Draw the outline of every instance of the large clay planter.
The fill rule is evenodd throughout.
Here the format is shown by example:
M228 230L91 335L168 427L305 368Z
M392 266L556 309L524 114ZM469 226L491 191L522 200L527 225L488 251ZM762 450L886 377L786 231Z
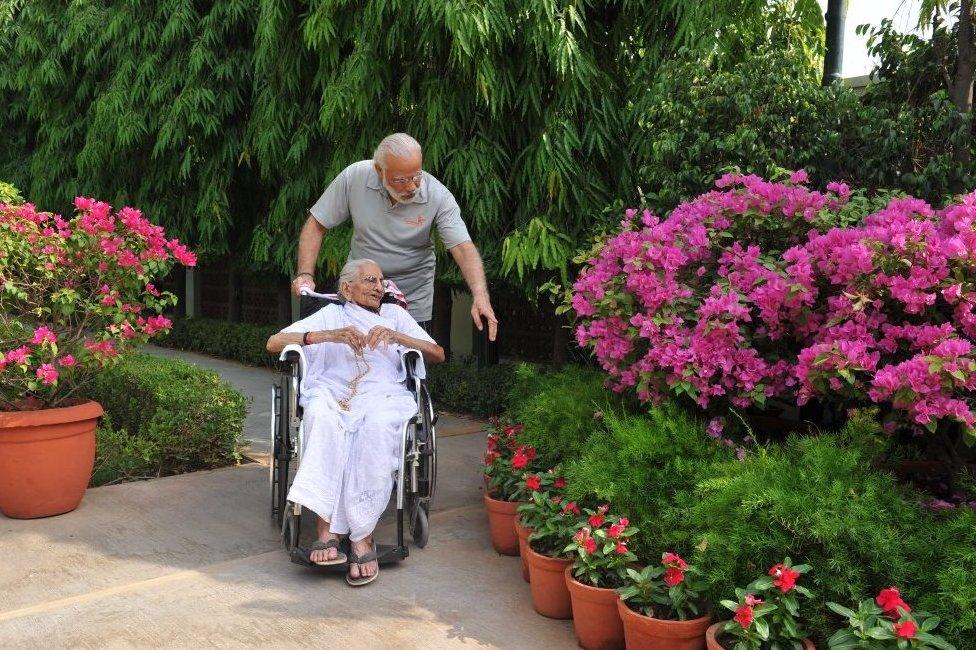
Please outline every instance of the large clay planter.
M619 599L616 589L598 588L578 582L572 575L572 566L567 566L565 572L565 580L571 599L574 627L579 645L586 650L623 650L625 646L624 630L617 606Z
M572 559L562 558L553 558L536 553L527 543L525 550L528 563L530 578L530 588L534 609L540 614L549 618L560 619L572 619L572 606L569 592L565 579L565 570L572 563Z
M99 403L90 401L76 406L29 411L0 412L0 512L11 518L25 519L51 516L71 511L78 506L90 481L95 456L95 430L98 417L104 413Z
M518 517L517 516L514 523L516 534L518 539L519 553L521 560L522 574L523 578L527 583L530 579L525 550L528 543L528 538L534 529L524 527L520 525Z
M706 650L706 633L711 623L711 615L685 621L668 620L658 619L642 615L630 609L619 597L616 605L623 624L627 650Z
M718 637L725 622L723 621L714 624L709 627L706 632L707 650L727 650L723 645L718 642ZM808 639L803 639L804 650L816 650L815 645Z
M518 539L515 532L514 522L519 502L500 501L492 498L486 494L484 500L488 514L491 542L494 549L502 555L517 556L519 552Z

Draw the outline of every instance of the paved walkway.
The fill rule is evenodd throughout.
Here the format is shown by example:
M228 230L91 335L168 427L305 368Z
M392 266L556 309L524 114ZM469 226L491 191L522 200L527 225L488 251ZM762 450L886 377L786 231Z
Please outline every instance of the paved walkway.
M78 511L57 517L25 521L0 519L0 648L103 647L218 647L435 648L575 648L571 623L546 619L532 612L527 584L521 580L518 559L498 556L490 549L477 468L484 446L480 435L466 435L477 422L447 417L440 428L438 493L434 503L429 546L414 550L402 564L383 568L377 582L360 590L348 587L340 574L320 574L290 563L269 520L267 468L259 463L140 482L90 489ZM247 428L256 445L265 434L270 372L183 353L179 355L215 369L254 400ZM392 540L394 533L388 516L376 534L381 543Z

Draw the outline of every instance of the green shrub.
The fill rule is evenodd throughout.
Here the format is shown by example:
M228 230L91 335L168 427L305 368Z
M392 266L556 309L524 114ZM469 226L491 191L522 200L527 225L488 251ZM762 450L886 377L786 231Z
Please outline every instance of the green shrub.
M177 359L170 359L133 353L116 366L100 374L88 391L88 396L102 404L108 416L98 433L96 469L92 480L95 485L121 479L168 475L231 464L239 460L238 445L242 434L247 405L245 396L222 382L217 374Z
M924 593L919 593L918 607L937 614L942 620L939 630L945 637L953 639L959 648L970 647L963 644L962 639L976 639L976 539L976 511L970 508L962 508L957 511L938 517L938 547L940 551L940 558L934 566L918 566L914 568L918 574L928 576L935 572L936 586Z
M692 532L683 527L675 527L660 517L660 512L674 507L675 495L691 493L705 465L733 455L731 451L716 444L707 437L702 424L671 404L650 409L647 415L620 416L612 413L606 415L606 430L596 433L589 438L581 455L566 465L567 489L571 498L578 500L593 498L613 504L613 511L629 517L641 532L633 540L635 552L644 560L656 558L665 550L690 551Z
M908 597L926 593L935 586L931 574L937 552L932 517L921 511L913 494L897 483L892 475L870 468L870 457L859 447L839 447L834 435L815 437L791 438L783 445L755 451L743 461L721 462L708 467L692 498L679 498L679 506L664 512L664 527L684 528L696 542L696 560L708 577L712 599L727 597L785 556L813 566L809 587L816 593L813 600L803 608L811 631L822 640L830 635L825 601L854 602L893 584L902 587ZM847 427L874 426L859 419Z
M23 199L16 187L9 183L0 181L0 203L4 203L12 205L18 205L23 203Z
M507 395L515 375L515 366L507 362L479 369L474 358L468 357L441 364L432 364L427 366L427 381L432 398L437 408L460 413L467 413L480 417L487 417L505 412Z
M541 464L546 467L578 457L590 435L604 426L602 419L611 413L623 413L629 410L629 401L605 389L603 374L593 369L571 366L555 372L548 372L523 364L519 368L509 396L509 413L513 419L526 425L520 440L535 447Z
M172 328L168 335L155 341L160 345L182 350L194 351L250 365L272 367L277 366L277 358L267 352L266 345L268 338L279 331L280 327L230 322L218 319L200 318L174 319Z

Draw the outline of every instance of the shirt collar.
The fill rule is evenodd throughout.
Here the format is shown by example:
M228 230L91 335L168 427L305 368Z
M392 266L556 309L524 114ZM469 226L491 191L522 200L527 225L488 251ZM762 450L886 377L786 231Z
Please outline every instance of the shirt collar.
M366 184L367 188L383 193L384 200L389 201L390 199L376 171L375 167L371 166L367 178ZM428 174L422 171L422 179L418 194L415 199L414 203L424 204L428 203Z

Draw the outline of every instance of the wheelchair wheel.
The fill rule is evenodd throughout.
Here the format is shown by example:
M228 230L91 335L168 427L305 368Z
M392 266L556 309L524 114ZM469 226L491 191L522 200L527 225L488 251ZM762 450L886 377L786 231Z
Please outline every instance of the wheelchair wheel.
M301 529L301 516L296 514L289 509L284 516L284 521L282 531L282 535L283 541L289 553L298 545Z
M272 515L277 527L281 528L287 506L287 495L289 484L289 475L291 454L291 449L289 433L288 397L291 389L289 380L285 378L275 386L272 408L275 427L273 445L271 457L271 485Z
M419 499L411 514L410 527L412 537L416 546L420 548L424 548L428 542L429 536L429 502L419 502Z

